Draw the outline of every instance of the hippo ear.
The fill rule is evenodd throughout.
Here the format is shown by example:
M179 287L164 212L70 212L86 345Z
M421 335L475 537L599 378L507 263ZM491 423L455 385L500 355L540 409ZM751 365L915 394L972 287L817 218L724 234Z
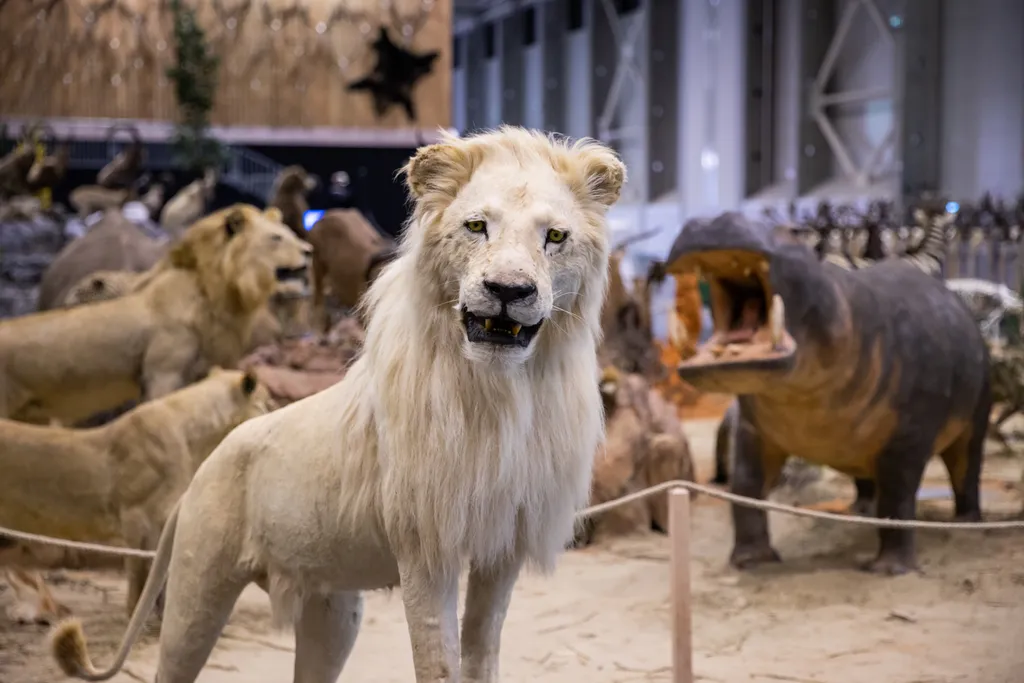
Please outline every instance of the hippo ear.
M241 382L241 390L245 396L251 396L256 390L258 383L258 379L251 371L247 371L243 376Z

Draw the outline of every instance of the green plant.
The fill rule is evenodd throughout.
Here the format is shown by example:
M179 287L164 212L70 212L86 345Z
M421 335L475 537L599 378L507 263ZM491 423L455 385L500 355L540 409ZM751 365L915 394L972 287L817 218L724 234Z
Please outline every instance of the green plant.
M167 76L174 84L175 95L179 109L179 118L173 143L183 165L187 170L198 172L210 167L219 168L224 161L225 151L222 145L208 133L210 113L214 105L218 76L219 58L208 49L203 29L196 23L193 11L180 0L171 0L170 4L174 22L174 39L177 64L167 69Z

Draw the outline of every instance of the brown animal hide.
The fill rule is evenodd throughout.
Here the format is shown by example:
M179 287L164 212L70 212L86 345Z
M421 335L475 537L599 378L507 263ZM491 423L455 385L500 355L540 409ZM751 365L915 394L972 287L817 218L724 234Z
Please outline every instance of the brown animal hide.
M596 454L591 496L592 506L668 481L679 479L694 481L694 468L688 443L675 411L640 375L622 374L613 368L606 368L603 374L601 390L608 406L606 418L607 432L605 447ZM663 493L652 497L616 508L591 519L588 541L597 540L603 536L621 534L654 528L667 532L668 521L667 498Z
M392 240L384 236L356 209L337 209L328 211L310 230L308 238L313 247L312 269L313 307L322 325L321 329L326 329L328 318L325 308L325 298L328 285L333 297L340 306L351 309L356 305L368 286L377 265L390 260L394 255L395 244Z
M342 379L348 366L360 351L363 343L363 329L354 317L343 318L328 334L309 339L287 340L259 348L241 361L239 368L245 370L253 370L257 376L268 388L276 405L280 407L311 395L329 387Z
M39 292L38 311L48 310L59 306L71 288L87 276L97 271L104 270L142 272L151 268L165 254L166 244L158 242L147 235L138 226L127 220L117 209L108 212L86 235L66 245L43 274Z

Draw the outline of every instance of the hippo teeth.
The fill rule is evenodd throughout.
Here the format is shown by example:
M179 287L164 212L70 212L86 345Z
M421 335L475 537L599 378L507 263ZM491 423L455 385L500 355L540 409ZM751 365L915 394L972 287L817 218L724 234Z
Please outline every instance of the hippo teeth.
M771 309L769 315L769 324L771 336L771 343L774 350L781 349L785 327L785 317L784 304L780 295L775 294L772 299Z

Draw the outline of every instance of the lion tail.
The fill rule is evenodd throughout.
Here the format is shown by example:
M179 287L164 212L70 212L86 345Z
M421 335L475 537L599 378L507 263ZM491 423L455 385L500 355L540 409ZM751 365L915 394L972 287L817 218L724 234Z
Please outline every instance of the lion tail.
M142 593L133 613L113 664L104 671L97 671L91 661L84 632L81 623L76 619L64 620L55 627L51 636L51 650L56 662L65 675L87 681L104 681L110 679L121 670L132 647L142 631L146 620L155 605L166 580L174 539L180 503L179 499L162 531L157 550Z

